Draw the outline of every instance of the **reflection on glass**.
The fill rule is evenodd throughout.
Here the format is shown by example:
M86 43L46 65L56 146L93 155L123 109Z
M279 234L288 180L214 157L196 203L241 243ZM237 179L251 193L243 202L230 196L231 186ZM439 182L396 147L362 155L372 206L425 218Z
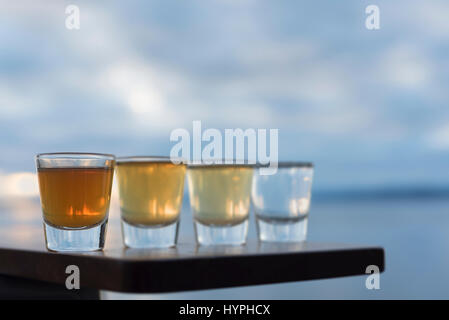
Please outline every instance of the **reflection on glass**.
M102 249L104 245L108 213L109 209L115 159L114 155L77 153L52 153L50 154L41 154L36 157L36 161L44 223L47 248L56 251L90 251Z
M188 174L188 180L190 201L195 222L195 228L199 244L240 244L246 242L247 224L250 206L250 196L253 171L253 167L242 165L194 165L189 167Z
M125 245L132 247L167 247L176 245L179 215L182 205L185 172L187 167L183 164L174 164L168 158L156 157L128 157L117 159L117 174L119 189L122 224Z
M313 165L310 163L284 163L280 162L276 173L272 175L261 175L257 169L254 173L254 179L252 187L252 199L256 216L258 234L261 241L287 242L294 241L302 241L306 239L307 229L307 218L309 213L311 196L311 189L313 177Z
M92 226L104 221L108 211L113 174L112 168L44 168L38 170L38 174L41 197L42 208L45 222L56 227L79 228Z

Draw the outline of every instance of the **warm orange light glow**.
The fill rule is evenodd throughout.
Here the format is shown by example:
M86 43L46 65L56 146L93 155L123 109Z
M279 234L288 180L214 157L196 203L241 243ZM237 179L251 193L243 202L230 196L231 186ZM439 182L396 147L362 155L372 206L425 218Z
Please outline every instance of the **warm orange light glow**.
M54 168L50 169L39 169L38 173L42 207L45 221L53 226L76 228L91 226L101 222L105 219L108 211L113 173L113 169L97 168Z
M127 222L136 225L141 225L150 226L171 224L178 219L182 204L183 188L184 190L185 165L176 165L170 162L159 162L144 161L140 162L119 162L117 165L117 174L119 185L120 202L122 218Z

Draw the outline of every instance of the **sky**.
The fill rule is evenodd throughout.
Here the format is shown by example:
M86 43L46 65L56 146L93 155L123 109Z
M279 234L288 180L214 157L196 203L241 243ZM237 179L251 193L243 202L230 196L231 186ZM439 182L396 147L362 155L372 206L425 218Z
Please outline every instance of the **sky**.
M449 186L449 25L447 1L336 1L200 0L144 1L112 1L0 0L0 166L0 195L30 195L36 193L34 155L41 152L76 151L112 153L118 155L168 155L173 144L169 139L171 131L178 128L192 129L192 121L200 119L204 128L252 128L279 129L279 160L313 161L316 167L314 188L325 190L444 186ZM365 29L365 7L371 4L379 5L380 13L380 30ZM80 10L80 30L68 30L65 26L66 6L76 4Z

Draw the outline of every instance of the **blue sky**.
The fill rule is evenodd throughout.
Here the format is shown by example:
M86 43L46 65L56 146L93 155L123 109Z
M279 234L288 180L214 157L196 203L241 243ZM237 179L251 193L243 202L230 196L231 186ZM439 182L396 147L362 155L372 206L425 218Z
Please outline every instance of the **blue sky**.
M177 128L191 129L193 120L201 120L204 128L279 128L279 159L313 161L316 165L315 187L327 189L398 186L447 185L449 180L449 18L449 3L442 1L266 1L245 0L211 1L12 1L0 0L0 174L34 171L33 155L40 152L65 151L109 152L119 155L146 154L168 155L172 144L169 140L170 132ZM65 28L65 7L69 4L79 5L81 17L81 30L70 31ZM370 4L379 5L381 30L369 31L364 27L365 7Z

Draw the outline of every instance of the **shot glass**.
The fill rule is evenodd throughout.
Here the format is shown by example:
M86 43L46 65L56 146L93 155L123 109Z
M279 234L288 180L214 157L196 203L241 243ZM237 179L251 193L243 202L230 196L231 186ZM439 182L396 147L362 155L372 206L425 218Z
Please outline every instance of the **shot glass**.
M254 178L252 188L252 201L256 219L256 223L258 235L260 241L274 242L297 242L306 240L307 232L307 224L311 198L311 189L314 169L312 163L290 162L280 162L276 173L272 175L261 175L258 169L254 171Z
M117 159L117 175L119 190L123 239L125 246L133 248L157 248L176 246L178 234L179 216L182 205L186 165L182 163L174 164L169 158L161 157L127 157Z
M47 249L54 251L91 251L100 250L104 247L115 161L115 156L106 154L82 153L46 153L36 155L36 162L44 224L44 230Z
M246 165L229 165L225 164L219 165L216 164L210 165L199 164L189 165L187 175L188 179L189 193L190 200L194 221L194 227L196 235L197 243L201 245L240 245L246 242L248 227L248 219L250 207L250 200L251 186L253 175L253 167Z

